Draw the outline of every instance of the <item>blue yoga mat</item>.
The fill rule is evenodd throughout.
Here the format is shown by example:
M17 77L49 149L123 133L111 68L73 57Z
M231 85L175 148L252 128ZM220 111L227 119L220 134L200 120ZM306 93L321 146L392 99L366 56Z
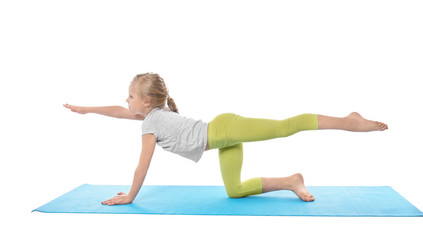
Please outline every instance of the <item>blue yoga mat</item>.
M279 191L235 199L228 198L223 186L161 186L147 185L143 186L137 198L132 204L112 206L101 205L101 202L110 198L122 191L129 192L130 186L108 185L91 185L85 184L34 210L35 211L54 213L86 213L109 214L165 214L188 215L239 215L262 216L335 216L356 217L361 216L372 217L412 217L423 216L422 212L415 207L393 189L387 186L379 187L324 187L320 186L308 187L309 191L317 198L314 202L304 202L297 198L295 194L290 191Z

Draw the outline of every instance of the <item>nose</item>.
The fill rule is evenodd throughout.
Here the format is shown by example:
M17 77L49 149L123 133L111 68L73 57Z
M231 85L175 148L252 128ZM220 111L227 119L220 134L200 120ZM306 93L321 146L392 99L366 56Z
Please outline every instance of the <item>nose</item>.
M126 100L127 103L129 103L129 96Z

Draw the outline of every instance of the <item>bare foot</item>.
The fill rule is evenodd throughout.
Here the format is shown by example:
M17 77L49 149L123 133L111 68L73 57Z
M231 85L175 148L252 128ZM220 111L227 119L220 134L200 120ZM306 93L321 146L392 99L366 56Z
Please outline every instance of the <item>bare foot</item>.
M350 125L350 129L347 130L358 132L380 131L383 131L388 129L388 128L387 124L380 122L368 120L362 117L359 113L355 112L350 113L348 116L344 118L347 119L351 121L349 125Z
M315 199L313 195L309 193L309 192L305 186L304 184L304 180L302 174L298 173L291 176L290 175L291 181L292 181L290 190L294 192L300 199L307 202L314 201Z

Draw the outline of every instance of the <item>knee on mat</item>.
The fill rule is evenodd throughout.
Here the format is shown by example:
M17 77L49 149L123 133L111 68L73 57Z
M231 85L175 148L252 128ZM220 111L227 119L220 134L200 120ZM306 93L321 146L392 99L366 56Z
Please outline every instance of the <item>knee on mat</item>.
M232 188L230 189L226 188L226 191L229 198L241 198L246 196L245 193L242 193L239 188Z

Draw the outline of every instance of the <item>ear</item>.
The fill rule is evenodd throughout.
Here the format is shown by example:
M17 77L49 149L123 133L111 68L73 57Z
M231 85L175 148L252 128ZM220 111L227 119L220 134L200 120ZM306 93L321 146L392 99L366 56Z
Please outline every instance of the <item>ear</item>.
M147 107L151 106L151 98L147 96L146 96L144 100L144 105Z

